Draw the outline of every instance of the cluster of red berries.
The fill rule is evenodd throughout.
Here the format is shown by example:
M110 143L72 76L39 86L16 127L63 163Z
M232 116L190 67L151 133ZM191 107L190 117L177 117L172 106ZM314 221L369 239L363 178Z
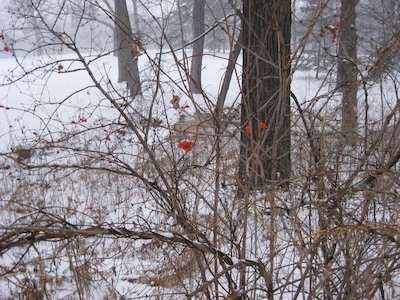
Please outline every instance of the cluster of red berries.
M252 132L252 127L250 125L246 125L243 129L245 133L249 136L251 135L253 131ZM258 128L261 129L265 129L267 126L265 122L263 121L259 121L258 124Z

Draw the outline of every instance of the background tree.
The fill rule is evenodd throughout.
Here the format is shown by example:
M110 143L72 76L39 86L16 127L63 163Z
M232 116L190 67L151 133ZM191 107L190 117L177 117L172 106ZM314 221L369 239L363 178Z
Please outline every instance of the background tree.
M190 73L190 86L192 91L196 94L200 94L202 89L201 84L201 80L202 64L204 48L204 43L205 37L201 36L205 31L205 7L206 1L204 0L193 1L193 38L195 41L193 44L193 48L191 64Z
M128 11L127 7L126 0L115 0L115 21L116 29L115 33L117 37L118 47L117 52L119 71L119 82L126 82L132 98L142 94L140 78L138 67L138 63L140 52L140 42L137 36L133 34Z
M358 73L357 50L356 8L359 1L357 0L353 0L349 1L341 1L340 13L339 36L338 64L337 69L337 85L341 90L343 95L342 102L342 130L346 144L357 144L357 129L358 125L357 120L358 119L357 98L358 85L357 78Z

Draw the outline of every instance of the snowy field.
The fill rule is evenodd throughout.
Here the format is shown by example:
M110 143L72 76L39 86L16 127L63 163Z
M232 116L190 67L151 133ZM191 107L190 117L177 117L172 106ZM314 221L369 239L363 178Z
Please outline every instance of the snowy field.
M59 130L83 117L89 121L115 117L115 113L110 104L97 89L86 71L82 69L82 64L72 55L55 55L51 57L28 57L17 62L13 57L4 57L0 59L1 68L0 75L0 130L1 150L5 151L17 143L22 138L28 138L35 134L43 133L46 129ZM227 55L209 53L204 57L203 72L203 88L209 99L201 97L190 97L187 93L187 82L182 83L182 74L185 81L185 75L182 70L178 71L171 55L163 55L163 60L161 80L163 84L162 97L170 107L169 100L173 94L179 94L189 107L188 112L193 112L195 107L209 111L214 107L227 63ZM325 105L338 108L337 97L330 97L335 88L334 77L332 73L328 75L320 74L320 80L315 79L315 73L311 71L296 71L293 78L292 90L303 105L303 109L312 110ZM115 87L121 88L121 84L117 84L117 58L109 54L98 59L95 55L86 55L85 60L91 62L90 67L101 84L108 92ZM390 82L383 85L383 92L377 84L368 88L368 100L370 117L379 119L382 107L385 111L393 105L390 95L394 92ZM150 51L147 57L143 54L139 61L145 88L145 98L138 101L137 106L146 106L146 97L151 98L154 87L151 83L153 76L154 66L148 58L156 62L158 57L157 53ZM237 106L240 102L240 79L234 75L227 98L226 106L232 105ZM364 115L365 93L360 89L359 94L360 120ZM241 59L239 56L236 74L240 76L240 65ZM385 103L378 103L377 99L381 99L381 92L386 100ZM24 69L19 68L18 64L23 65ZM23 72L32 73L23 76ZM57 70L61 64L63 69ZM171 117L174 112L171 108Z
M109 102L99 92L94 86L93 82L85 70L78 71L82 66L73 55L55 55L50 58L32 57L19 61L24 65L24 71L29 72L42 65L49 65L25 76L13 57L0 59L1 66L0 109L0 125L1 147L3 151L19 142L20 138L42 133L48 128L59 130L84 116L89 122L103 117L110 118L116 115ZM203 78L203 87L209 98L195 97L196 105L207 111L214 107L227 63L227 55L209 53L204 57ZM321 81L314 79L313 72L295 72L292 89L299 99L305 104L335 88L330 78L320 90ZM165 73L161 78L163 89L162 93L167 105L173 93L181 96L183 100L190 106L189 112L194 111L194 105L188 96L179 73L170 55L165 55L164 62L162 68ZM121 87L117 82L117 59L110 54L94 61L90 66L96 77L109 92L112 86L107 83L109 79L114 86ZM226 102L227 106L239 104L240 100L239 90L240 80L234 75ZM152 65L143 54L140 59L140 70L144 70L145 77L152 79ZM150 97L154 89L149 82L145 82L145 96ZM153 52L149 52L150 58L155 60L158 56ZM87 61L94 60L96 56L85 56ZM240 73L240 59L236 71ZM63 66L63 71L58 70L59 65ZM10 80L19 80L10 84ZM138 102L138 106L147 104Z

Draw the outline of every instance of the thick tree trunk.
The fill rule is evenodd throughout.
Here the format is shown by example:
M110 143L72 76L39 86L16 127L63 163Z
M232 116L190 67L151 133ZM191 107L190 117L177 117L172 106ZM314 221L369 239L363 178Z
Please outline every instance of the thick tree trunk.
M197 39L193 45L193 49L191 65L190 74L190 87L191 91L195 94L200 94L202 90L201 83L201 76L202 64L204 45L204 37ZM205 23L204 19L205 15L205 0L195 0L193 6L193 38L195 39L205 32Z
M119 76L118 78L119 82L127 82L132 98L134 98L142 93L141 88L139 72L137 62L137 58L134 54L138 46L136 41L133 35L128 12L127 7L126 0L115 0L115 21L116 29L115 33L117 36L117 47L118 64Z
M341 0L341 12L339 34L338 68L337 75L337 86L342 90L342 131L345 144L354 145L357 140L357 91L358 87L357 80L357 41L356 18L356 7L358 3L358 0Z
M244 184L251 189L258 189L270 184L284 181L289 178L291 166L290 153L291 148L290 127L290 53L291 31L291 0L249 0L243 2L243 47L243 89L241 119L242 129L241 135L240 176Z

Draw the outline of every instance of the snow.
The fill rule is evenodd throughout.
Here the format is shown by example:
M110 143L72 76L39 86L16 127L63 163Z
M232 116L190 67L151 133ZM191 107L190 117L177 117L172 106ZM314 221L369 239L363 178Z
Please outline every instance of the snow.
M1 59L0 90L0 150L5 151L22 140L28 139L34 134L45 134L46 130L58 131L83 117L89 121L104 118L108 119L115 118L117 114L110 104L93 85L92 80L85 71L73 71L82 67L81 63L73 61L76 57L70 55L56 55L50 58L27 58L22 61L28 72L42 65L54 61L61 61L65 71L58 72L56 62L8 86L9 81L23 75L22 71L17 65L13 57ZM208 111L213 108L216 102L216 97L222 81L226 64L226 57L214 57L211 53L205 56L203 74L204 88L208 97L196 96L192 97L184 89L180 90L172 81L176 80L181 85L178 72L172 61L171 57L165 58L166 62L163 68L168 75L161 78L165 83L166 95L174 93L181 96L183 105L189 104L188 112L193 113L195 108ZM105 82L109 79L113 86L122 87L116 82L117 72L117 65L115 56L109 55L95 61L91 66L97 78L102 81L102 86L109 91L112 87ZM294 91L303 102L313 96L319 85L319 81L313 80L312 74L303 73L296 75L294 82ZM239 105L239 92L240 79L234 77L227 98L227 105ZM142 54L140 62L140 69L146 69L150 68L150 62ZM156 52L150 52L152 60L156 57ZM172 116L174 112L173 108L167 108ZM166 105L170 105L166 96ZM91 55L87 60L94 59Z

